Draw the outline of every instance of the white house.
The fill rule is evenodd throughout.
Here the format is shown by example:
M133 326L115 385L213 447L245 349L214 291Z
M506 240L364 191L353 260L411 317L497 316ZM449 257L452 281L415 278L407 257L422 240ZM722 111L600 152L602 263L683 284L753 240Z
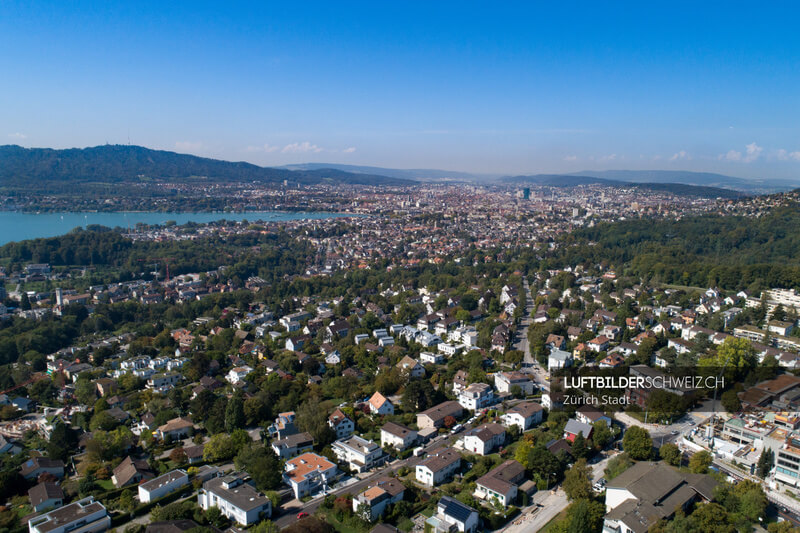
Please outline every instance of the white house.
M325 458L313 453L305 453L286 462L285 466L284 481L291 487L296 498L300 498L312 494L330 485L335 480L338 470L336 465Z
M425 460L418 464L416 470L416 477L419 482L430 487L434 487L451 478L461 467L461 454L453 448L444 448L428 455Z
M506 413L500 416L506 426L517 425L522 432L541 423L543 416L543 407L537 403L533 402L522 402L510 408Z
M571 353L558 349L552 349L548 357L548 370L555 370L571 366L573 358Z
M494 400L494 394L491 386L484 383L472 383L458 393L458 403L466 409L474 411L485 407L492 404Z
M226 380L232 384L236 384L243 380L253 369L248 366L244 366L240 367L235 367L230 370L226 376Z
M66 533L76 531L80 533L92 533L106 531L111 527L111 519L102 503L94 501L93 497L89 496L65 506L60 507L49 512L30 519L28 523L30 533Z
M147 503L163 497L189 484L189 480L187 472L181 469L177 469L143 483L138 486L138 493L140 502Z
M452 357L453 356L465 347L461 344L456 345L444 343L440 343L437 347L438 351L444 354Z
M282 459L287 459L312 450L313 448L313 438L308 432L301 432L281 438L272 442L271 447L278 457Z
M333 451L339 461L347 463L350 469L357 472L363 472L383 464L385 458L383 450L375 443L356 435L353 435L348 438L335 441L332 445Z
M391 422L387 422L381 429L381 447L392 446L398 451L402 451L411 446L417 439L417 432L405 426Z
M416 480L421 483L429 487L433 487L440 484L453 476L453 474L459 470L461 463L461 456L458 451L452 448L445 448L430 454L421 462L416 467Z
M507 460L477 480L474 495L477 498L498 503L505 507L513 503L517 495L518 490L518 486L525 478L525 469L521 464L514 460Z
M203 483L203 487L198 494L198 503L201 508L206 511L212 507L217 507L223 515L241 525L246 526L259 522L262 518L271 516L271 501L253 487L248 481L249 476L245 473L237 473L211 479Z
M451 533L454 529L461 533L476 533L479 521L479 516L477 511L455 499L445 495L441 497L438 503L436 513L426 520L426 525L430 526L431 533Z
M489 423L470 430L463 438L463 446L465 450L480 455L488 455L505 443L505 430L502 425L495 423Z
M494 377L495 386L500 393L510 393L512 387L517 386L519 387L524 395L529 395L533 393L535 389L535 384L530 378L530 376L521 372L497 372Z
M425 372L424 368L420 363L409 356L404 356L396 365L399 370L410 378L419 378L424 376Z
M337 408L328 418L328 425L335 431L337 439L342 439L347 437L353 433L355 429L354 423L341 409Z
M394 408L390 401L383 396L383 395L376 391L369 400L370 411L374 414L385 415L390 415L394 414Z
M369 522L373 522L383 515L389 505L402 500L404 495L405 487L399 480L395 478L386 477L380 479L352 499L353 511Z
M419 358L422 363L433 364L443 364L445 360L442 354L435 353L431 352L420 352Z

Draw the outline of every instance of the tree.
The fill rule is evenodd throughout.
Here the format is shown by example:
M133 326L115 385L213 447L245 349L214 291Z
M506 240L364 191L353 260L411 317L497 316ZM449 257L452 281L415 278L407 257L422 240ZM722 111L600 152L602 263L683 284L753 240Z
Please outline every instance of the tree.
M613 479L633 465L633 462L627 453L622 453L610 459L604 471L605 477L609 480Z
M766 447L762 452L759 458L757 466L757 475L763 479L768 475L774 463L774 454L772 450Z
M672 443L664 443L659 450L660 455L663 460L668 464L675 466L680 466L681 460L681 453L679 448L676 444Z
M721 505L714 503L707 503L698 505L694 512L689 517L690 530L715 533L736 533L736 528L728 522L728 513Z
M237 429L243 428L246 422L244 410L244 401L241 391L237 390L231 398L226 407L225 414L225 429L229 433Z
M450 428L454 426L456 424L457 420L452 415L448 415L444 418L443 423L446 428Z
M623 449L633 460L645 460L649 458L652 452L652 440L647 430L638 426L632 426L625 431L623 438Z
M586 443L586 441L582 433L578 433L572 442L571 451L572 456L577 459L585 459L589 454L589 449Z
M186 463L187 459L187 455L183 447L178 447L171 451L169 456L171 461L178 465Z
M58 459L66 461L70 451L77 443L75 432L65 424L59 421L52 430L50 438L47 445L47 454L50 459Z
M333 442L336 436L335 433L328 424L328 415L326 410L320 408L318 401L314 400L309 400L299 406L297 410L296 424L299 429L311 434L317 444L323 447Z
M728 413L736 413L740 411L741 407L741 403L737 394L737 390L732 389L723 393L720 398L722 405Z
M229 435L223 433L219 433L212 436L208 442L204 446L203 457L205 461L212 462L220 461L230 459L235 455L236 451Z
M283 468L278 458L271 448L254 444L243 448L235 457L235 464L238 469L246 471L250 474L258 489L264 492L277 489L281 486Z
M587 499L592 497L591 471L585 459L582 458L577 460L573 466L566 471L562 487L570 500Z
M593 424L592 441L599 449L603 449L612 442L614 437L608 424L602 420L598 420Z
M605 511L604 505L599 502L586 499L579 499L570 505L568 512L568 520L566 533L586 533L599 532L602 530Z
M689 461L689 467L692 473L703 474L707 473L713 459L711 455L708 451L703 450L692 455Z

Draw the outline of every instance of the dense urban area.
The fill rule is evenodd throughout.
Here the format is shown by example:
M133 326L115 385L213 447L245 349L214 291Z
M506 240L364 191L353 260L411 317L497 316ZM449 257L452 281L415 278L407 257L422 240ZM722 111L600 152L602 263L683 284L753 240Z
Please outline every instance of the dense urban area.
M798 192L746 197L715 197L691 191L587 184L563 187L501 183L366 184L161 183L126 186L119 195L21 194L0 196L3 209L70 210L109 208L330 211L347 217L282 221L250 220L112 228L88 225L62 236L5 244L0 253L0 531L38 533L97 532L153 533L206 532L475 533L482 531L571 533L800 532L800 210ZM628 387L613 391L567 389L555 374L566 369L660 380L686 370L721 379L712 387Z

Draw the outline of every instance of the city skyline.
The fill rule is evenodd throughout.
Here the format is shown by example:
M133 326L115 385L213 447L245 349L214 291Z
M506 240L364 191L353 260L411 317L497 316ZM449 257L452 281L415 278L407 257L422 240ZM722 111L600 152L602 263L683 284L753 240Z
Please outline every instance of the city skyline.
M198 4L102 6L84 3L68 6L8 2L0 7L0 44L16 53L0 57L0 66L8 75L0 84L0 97L11 104L0 109L0 144L60 148L127 143L264 166L322 162L402 168L435 168L476 173L519 174L614 169L707 171L748 178L794 178L800 169L800 108L797 97L799 39L793 27L797 8L787 3L750 13L744 3L722 7L673 4L663 7L581 5L489 8L473 5L397 6L305 4L301 7L242 5L224 11Z

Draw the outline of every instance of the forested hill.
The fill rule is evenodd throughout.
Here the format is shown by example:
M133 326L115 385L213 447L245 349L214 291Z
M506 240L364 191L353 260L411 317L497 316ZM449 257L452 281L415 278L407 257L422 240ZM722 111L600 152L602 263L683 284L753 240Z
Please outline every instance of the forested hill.
M725 289L754 289L766 287L800 288L800 206L796 205L777 208L767 215L757 218L709 215L685 218L677 221L654 221L646 219L600 224L592 228L580 229L564 237L553 258L558 265L568 265L604 262L612 267L638 277L647 277L659 282L695 286L718 286Z
M512 176L503 178L503 182L567 188L588 185L596 185L620 188L634 188L644 191L663 192L686 197L709 198L726 198L730 199L743 197L748 195L738 190L716 187L692 185L683 183L659 183L655 182L645 183L629 182L589 176L564 175L556 174L541 174L525 176Z
M313 184L326 183L381 185L408 185L416 182L400 178L347 172L335 169L292 170L260 167L249 163L224 161L129 145L108 145L89 148L56 150L43 148L25 148L14 145L0 146L0 185L10 186L31 185L49 182L101 182L105 183L134 182L149 180L197 180L232 182L258 182L279 184L286 180L293 184Z

